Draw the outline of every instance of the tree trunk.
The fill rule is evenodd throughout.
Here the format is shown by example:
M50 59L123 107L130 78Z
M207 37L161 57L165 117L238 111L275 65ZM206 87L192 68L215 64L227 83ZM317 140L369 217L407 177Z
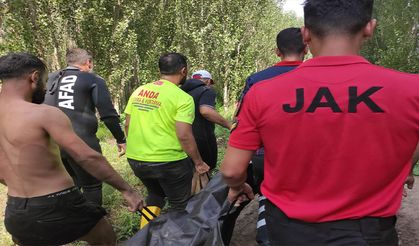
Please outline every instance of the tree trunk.
M224 112L228 112L227 111L229 107L229 93L228 82L226 81L224 82L223 95L223 100L224 108Z

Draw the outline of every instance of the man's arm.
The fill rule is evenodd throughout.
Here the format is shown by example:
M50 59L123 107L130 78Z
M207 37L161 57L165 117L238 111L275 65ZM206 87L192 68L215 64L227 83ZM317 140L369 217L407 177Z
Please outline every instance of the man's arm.
M190 158L191 158L195 165L197 171L201 174L206 172L209 170L209 166L203 161L198 150L192 131L192 125L184 122L176 121L176 131L177 137L182 147L182 148Z
M255 151L245 150L239 149L228 145L221 167L221 172L223 176L225 182L230 188L228 198L230 202L240 199L240 196L244 193L248 198L253 199L254 197L252 190L249 185L245 183L247 176L247 168L254 152Z
M142 200L129 184L125 182L122 178L112 167L102 155L92 149L75 134L71 126L71 123L67 116L58 109L50 107L46 108L45 115L48 115L48 120L44 122L44 128L56 143L65 151L84 169L98 179L103 181L109 184L121 192L128 203L130 211L135 211L142 208Z
M222 116L213 108L209 106L208 106L203 105L199 107L199 110L202 116L209 121L210 121L226 128L229 129L231 128L231 123Z
M412 165L410 173L406 179L405 184L406 184L408 189L412 189L414 185L415 179L413 173L413 171L416 165L419 160L419 141L416 148L416 149L414 152L412 159ZM404 194L406 197L407 193L406 190L404 190Z
M128 136L129 127L130 121L130 115L128 114L126 114L125 121L125 134L127 138Z
M5 162L7 161L6 156L2 148L0 146L0 162ZM6 186L7 186L6 181L5 183L4 176L3 178L1 171L0 174L0 183ZM6 166L8 164L7 162Z
M102 121L103 121L116 140L119 152L119 156L121 156L125 153L126 147L125 142L126 144L125 136L120 124L120 118L113 105L110 93L106 84L104 80L96 76L94 85L91 96L94 103L98 111Z
M126 141L124 133L122 130L120 125L120 121L119 117L107 117L109 118L102 119L106 126L110 131L116 140L118 149L119 157L123 156L125 154L126 150Z
M211 88L207 89L206 89L202 92L200 96L198 105L200 114L206 119L211 122L215 123L229 129L231 128L231 123L228 121L223 117L215 110L216 92Z

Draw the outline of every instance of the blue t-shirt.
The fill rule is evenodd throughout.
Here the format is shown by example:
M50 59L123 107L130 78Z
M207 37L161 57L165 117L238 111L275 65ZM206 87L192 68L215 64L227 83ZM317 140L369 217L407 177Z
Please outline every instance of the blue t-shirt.
M246 83L242 93L240 97L240 101L241 100L253 85L261 81L269 79L290 71L294 69L299 66L302 62L303 61L281 61L273 66L259 72L255 73L251 75L246 79Z
M242 93L240 97L238 108L236 115L237 116L240 111L240 105L241 105L245 95L253 85L261 81L269 79L290 71L302 64L302 61L281 61L273 66L259 72L253 74L247 78L245 86ZM264 154L264 150L265 149L261 148L256 151L256 155L260 156Z

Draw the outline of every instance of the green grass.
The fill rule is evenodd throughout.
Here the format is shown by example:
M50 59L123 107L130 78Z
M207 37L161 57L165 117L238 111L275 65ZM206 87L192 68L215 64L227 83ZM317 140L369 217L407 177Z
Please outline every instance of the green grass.
M217 166L216 170L218 170L219 166L220 166L224 156L226 147L227 145L228 138L230 133L228 129L216 125L215 131L216 139L217 139L218 151Z
M419 162L417 163L416 164L414 168L413 173L415 176L419 176Z
M117 235L118 241L126 240L138 230L139 218L138 214L129 212L120 193L109 185L105 184L103 188L103 204L109 214L109 218ZM132 186L140 193L144 196L146 193L145 189L141 182L133 173L127 162L125 157L118 158L117 149L114 141L108 140L110 141L103 141L101 145L103 153L119 174Z

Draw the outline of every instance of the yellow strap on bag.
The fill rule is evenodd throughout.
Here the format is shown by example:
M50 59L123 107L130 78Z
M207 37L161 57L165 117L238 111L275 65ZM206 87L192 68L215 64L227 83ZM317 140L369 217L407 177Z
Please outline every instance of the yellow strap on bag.
M156 206L146 206L148 207L144 207L141 211L140 228L141 229L146 226L149 222L155 218L160 215L161 210L162 209Z

